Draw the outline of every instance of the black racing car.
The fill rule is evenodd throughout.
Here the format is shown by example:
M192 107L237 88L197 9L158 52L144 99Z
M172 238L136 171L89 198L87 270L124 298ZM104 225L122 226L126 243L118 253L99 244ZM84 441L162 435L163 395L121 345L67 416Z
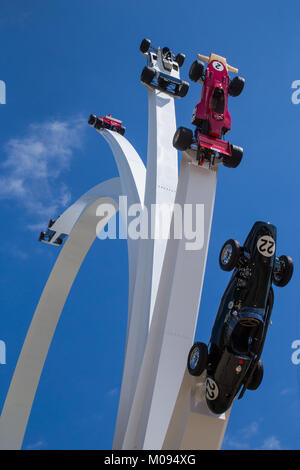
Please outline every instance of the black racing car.
M151 88L155 88L175 97L184 97L187 93L189 89L189 83L180 79L179 72L179 68L183 65L185 58L185 54L179 53L175 56L168 47L158 48L151 47L151 41L148 39L143 39L140 45L140 50L143 55L147 56L147 64L142 71L141 76L141 82Z
M246 389L253 390L258 389L263 377L263 364L260 358L262 353L274 300L272 283L278 286L285 286L291 279L293 272L293 260L288 256L276 257L276 227L270 223L256 222L249 233L243 246L233 239L226 241L221 250L219 258L219 263L222 270L228 271L235 270L223 295L213 327L209 346L199 342L195 343L191 349L188 358L188 371L195 376L200 376L206 369L206 399L209 409L217 415L227 411L241 388L238 399L242 397Z

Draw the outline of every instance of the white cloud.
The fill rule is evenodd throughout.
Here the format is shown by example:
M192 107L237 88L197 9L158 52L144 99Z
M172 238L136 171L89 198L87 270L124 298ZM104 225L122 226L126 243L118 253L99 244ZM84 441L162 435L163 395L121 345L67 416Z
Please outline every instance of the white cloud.
M281 448L280 442L275 436L271 436L264 440L262 447L261 445L261 449L263 450L280 450Z
M25 136L11 139L4 146L6 157L1 165L0 186L0 200L14 200L31 215L33 215L32 224L35 228L47 222L49 218L57 215L60 210L68 205L71 198L71 194L67 186L59 180L62 174L69 169L74 151L81 146L85 120L72 118L72 120L64 121L54 120L31 125Z
M31 444L30 444L25 447L26 450L31 450L38 449L44 446L45 444L46 443L42 440L40 440L35 442Z

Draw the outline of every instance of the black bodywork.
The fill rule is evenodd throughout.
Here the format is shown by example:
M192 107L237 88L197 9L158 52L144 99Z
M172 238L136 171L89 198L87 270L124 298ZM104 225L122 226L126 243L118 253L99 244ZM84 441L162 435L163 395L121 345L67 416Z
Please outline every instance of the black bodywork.
M255 222L242 248L237 242L232 240L237 246L237 259L232 276L221 300L212 331L207 359L206 400L209 408L213 413L220 414L229 409L236 395L241 390L239 398L243 396L246 389L256 389L263 376L254 378L262 373L262 363L260 359L270 321L274 297L272 285L272 281L277 285L286 285L292 274L292 261L290 257L289 276L284 283L275 283L284 267L281 262L282 257L276 258L276 227L270 223ZM229 257L225 244L220 254L220 264L226 272L226 262Z

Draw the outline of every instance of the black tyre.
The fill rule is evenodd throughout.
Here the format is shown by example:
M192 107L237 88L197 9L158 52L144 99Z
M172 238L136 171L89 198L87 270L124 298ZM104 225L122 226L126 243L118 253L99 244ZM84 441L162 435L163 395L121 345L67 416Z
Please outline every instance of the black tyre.
M55 220L54 219L50 219L48 223L48 228L51 228L55 222Z
M61 245L63 242L64 241L60 238L57 238L56 243L57 245Z
M96 121L94 127L98 130L104 127L102 119L96 119Z
M184 151L185 150L190 147L193 141L193 131L190 129L183 127L179 127L176 131L173 138L173 146L178 150Z
M207 367L208 357L208 349L207 345L201 342L196 342L192 347L189 353L188 358L187 365L189 373L194 376L200 376Z
M150 39L144 38L141 43L140 46L140 50L143 54L147 52L149 50L151 43Z
M243 148L233 145L231 145L231 156L225 155L223 155L223 164L225 167L232 168L236 168L240 163L242 159L243 155Z
M234 97L239 96L243 89L244 88L245 80L244 78L237 76L231 80L229 85L228 90L229 95L233 96Z
M264 372L263 363L261 359L258 362L256 367L252 375L251 379L247 385L246 389L247 388L249 390L256 390L260 385L262 381Z
M39 239L39 241L41 241L45 239L45 232L40 232Z
M230 239L226 241L221 249L219 256L219 264L221 269L225 271L230 271L235 268L240 258L241 250L241 249L240 245L238 241L233 239Z
M176 91L177 96L182 97L186 96L187 93L189 89L189 83L184 81L182 81L182 82L178 87Z
M89 116L88 123L89 125L94 126L95 123L97 118L96 117L96 116L92 114Z
M185 54L181 53L178 53L176 56L175 60L178 64L179 67L183 67L182 66L185 60Z
M155 71L153 68L145 66L141 74L141 80L143 83L150 84L153 79L155 76Z
M204 71L204 67L205 69L204 63L198 60L197 60L195 61L194 61L190 68L189 73L189 77L192 81L196 82L203 78Z
M283 255L279 257L281 268L281 269L278 273L274 271L273 278L273 282L276 286L281 287L283 287L288 284L293 274L293 261L291 257L284 255Z

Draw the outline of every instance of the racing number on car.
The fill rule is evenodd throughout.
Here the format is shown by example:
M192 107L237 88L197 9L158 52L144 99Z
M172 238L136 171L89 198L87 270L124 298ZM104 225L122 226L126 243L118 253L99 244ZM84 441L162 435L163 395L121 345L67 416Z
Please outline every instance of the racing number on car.
M212 65L213 65L214 68L218 71L223 71L224 67L222 63L218 61L213 61Z
M257 242L257 248L260 253L264 256L269 257L273 256L275 251L275 243L274 239L270 236L266 236L268 235L261 237L260 237Z
M208 400L215 400L218 396L219 393L218 388L216 382L212 379L208 377L206 380L206 396Z

